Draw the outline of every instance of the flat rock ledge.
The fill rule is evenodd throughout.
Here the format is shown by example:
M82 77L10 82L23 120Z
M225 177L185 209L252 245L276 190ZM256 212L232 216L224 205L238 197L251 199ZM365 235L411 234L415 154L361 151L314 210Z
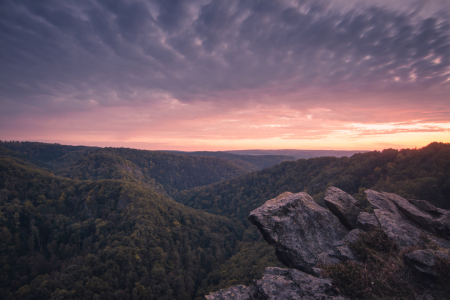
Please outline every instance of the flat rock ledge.
M426 276L434 277L433 267L439 258L449 258L450 242L450 211L438 208L423 200L409 200L394 194L370 190L366 191L368 201L375 213L368 213L352 196L337 188L331 186L326 192L325 202L329 210L320 206L306 193L284 193L251 212L249 218L250 222L257 226L266 241L275 247L278 259L289 268L266 268L262 279L254 282L252 286L236 286L206 295L207 300L261 300L284 299L348 299L338 294L329 278L322 278L317 264L332 264L347 260L358 261L358 257L347 245L356 242L364 231L383 230L399 249L415 246L423 246L431 243L440 250L418 250L405 255L405 260L415 269Z

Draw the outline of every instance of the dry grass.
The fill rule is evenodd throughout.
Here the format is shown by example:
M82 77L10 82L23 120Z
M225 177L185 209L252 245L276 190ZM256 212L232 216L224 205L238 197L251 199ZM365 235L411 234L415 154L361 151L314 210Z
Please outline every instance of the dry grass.
M360 262L347 261L332 265L322 265L323 275L333 279L333 285L344 295L352 299L415 299L419 295L425 293L433 294L435 299L445 299L444 295L448 295L450 291L450 260L440 259L439 260L435 270L438 275L437 279L429 279L425 280L417 273L404 263L404 255L413 251L426 248L433 248L433 243L425 243L425 247L412 247L399 251L391 240L380 230L365 233L360 240L348 246L356 253L357 253L361 260Z

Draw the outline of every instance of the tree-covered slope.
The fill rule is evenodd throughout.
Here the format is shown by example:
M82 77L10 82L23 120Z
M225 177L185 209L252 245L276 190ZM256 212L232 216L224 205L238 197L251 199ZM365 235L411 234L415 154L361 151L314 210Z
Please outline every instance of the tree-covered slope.
M114 179L121 179L149 184L160 191L164 190L169 195L179 191L213 183L232 178L248 173L247 169L238 166L230 161L221 158L211 157L180 155L158 151L152 151L123 148L98 148L78 146L67 146L63 145L25 142L0 142L0 153L17 157L44 168L58 175L74 179L85 180Z
M357 153L363 153L368 151L364 151L352 150L353 151L345 150L303 150L289 149L267 150L263 150L256 149L252 150L241 150L225 151L228 153L243 155L251 155L255 156L260 155L273 155L290 156L296 159L308 159L310 158L327 156L340 157L346 156L349 157Z
M0 154L13 156L32 163L39 167L43 167L50 170L54 170L58 168L59 164L58 163L59 161L63 162L73 160L80 155L84 155L92 150L99 148L95 147L61 145L56 143L54 144L35 142L6 142L0 141Z
M190 189L199 186L207 185L216 182L232 178L248 173L248 170L240 167L231 162L221 158L196 156L179 155L157 151L151 151L122 148L108 148L99 150L99 152L103 151L123 158L131 162L137 166L145 176L154 179L157 183L162 185L168 194L172 194L178 191Z
M180 193L175 199L190 206L208 211L216 214L228 216L249 226L237 252L233 257L207 276L204 282L205 289L212 291L238 284L247 284L253 279L257 279L262 273L256 274L255 270L262 270L277 263L274 258L273 247L257 238L257 229L246 221L250 211L286 191L296 192L305 191L312 195L318 202L323 204L324 192L328 186L336 186L352 194L364 204L364 190L370 188L381 191L393 192L409 198L424 199L444 208L450 208L450 144L434 143L416 151L407 149L399 151L390 149L381 152L375 151L343 158L325 157L299 160L295 162L285 162L275 166L237 178Z
M396 193L407 198L425 199L442 208L450 208L450 144L434 143L421 149L388 150L357 154L349 158L324 157L283 162L269 168L250 173L232 162L216 157L178 155L169 153L118 148L94 148L35 143L1 143L0 148L0 295L14 299L191 299L226 286L248 283L262 274L261 270L277 263L273 249L262 240L257 230L246 221L249 211L286 191L294 192L307 191L321 204L327 186L339 187L364 202L364 190L368 188ZM173 196L181 204L168 199L164 194Z
M378 151L356 154L349 158L324 157L298 160L294 162L284 162L275 166L237 178L179 193L174 199L191 207L202 209L209 212L230 217L236 217L245 222L250 211L261 205L269 199L273 198L286 191L295 192L306 191L322 204L325 189L329 186L335 186L360 199L365 196L363 191L368 188L396 193L404 197L428 200L435 205L445 208L450 208L450 144L434 143L420 149L410 149L398 150L388 149L381 152Z
M57 176L14 158L1 157L0 165L0 293L4 299L192 299L198 295L197 291L207 274L216 269L233 254L233 247L241 237L243 228L225 218L188 208L153 191L147 186L121 180L73 180Z
M240 155L226 152L222 151L213 152L209 151L185 152L177 151L172 152L185 155L215 157L225 159L232 162L237 165L249 171L255 171L270 167L274 165L278 164L284 161L291 161L296 160L295 157L286 155Z

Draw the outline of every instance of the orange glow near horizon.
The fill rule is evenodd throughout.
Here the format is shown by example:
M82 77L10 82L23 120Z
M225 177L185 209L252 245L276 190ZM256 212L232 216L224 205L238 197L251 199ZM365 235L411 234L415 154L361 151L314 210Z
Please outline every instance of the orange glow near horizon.
M397 109L364 109L349 106L344 112L342 106L314 107L307 109L298 109L290 105L267 105L248 103L237 108L215 105L208 102L204 103L184 104L175 100L168 100L155 104L137 107L113 107L93 109L89 111L63 114L51 117L10 119L12 129L0 131L1 140L35 141L64 144L109 147L124 147L151 150L213 151L257 149L350 150L382 150L388 148L420 148L432 142L450 142L450 122L440 119L432 120L429 115L435 116L437 112L429 112L413 107L399 114ZM33 130L21 131L21 126ZM393 122L394 116L397 116L397 121ZM384 120L379 121L381 115Z
M385 0L329 1L302 0L296 1L138 1L113 5L100 5L94 1L72 2L56 1L50 5L36 1L9 1L0 28L3 39L0 64L0 140L40 141L74 145L125 147L154 150L232 150L255 149L356 150L375 150L423 147L432 142L450 142L450 26L448 0L430 1L389 1Z

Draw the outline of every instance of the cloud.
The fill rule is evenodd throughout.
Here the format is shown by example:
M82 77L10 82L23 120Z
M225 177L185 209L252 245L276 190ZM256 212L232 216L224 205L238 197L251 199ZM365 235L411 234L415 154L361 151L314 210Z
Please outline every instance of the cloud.
M223 139L240 149L234 141L246 141L247 145L253 145L250 140L260 140L262 146L275 142L295 143L313 140L321 145L341 139L363 139L370 136L391 137L393 144L403 134L427 134L449 140L448 125L450 114L450 9L447 1L329 0L266 1L262 0L127 1L99 0L64 1L4 0L0 2L0 124L2 139L29 139L33 137L48 141L65 136L82 143L84 138L93 142L126 141L138 144L147 142L167 148L172 143L186 139L197 145L214 145Z
M90 109L89 100L94 98L102 106L121 105L160 100L161 95L168 95L185 102L197 100L233 102L263 96L298 94L312 88L333 92L350 91L401 91L448 88L450 72L450 30L448 7L438 1L420 6L405 0L402 11L384 1L360 1L350 5L340 1L339 9L330 1L157 1L153 2L133 1L93 1L2 1L0 30L2 37L0 78L1 100L10 110L17 103L57 110Z

